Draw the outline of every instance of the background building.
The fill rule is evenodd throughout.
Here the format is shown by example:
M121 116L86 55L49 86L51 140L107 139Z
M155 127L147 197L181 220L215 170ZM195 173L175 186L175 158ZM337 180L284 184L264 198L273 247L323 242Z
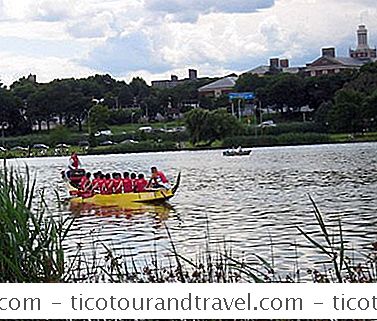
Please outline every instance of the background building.
M254 74L260 76L267 75L265 74L287 73L296 74L300 72L303 68L304 67L290 67L289 63L290 64L288 59L272 58L270 58L269 63L269 65L261 65L250 70L245 73Z
M351 58L362 59L372 59L377 57L377 55L376 48L372 49L369 47L368 40L368 31L365 26L366 25L360 25L357 31L357 47L355 50L351 49L349 53Z
M237 76L228 76L201 87L198 90L199 94L203 96L218 98L222 95L232 92L238 78Z
M171 79L169 80L156 80L151 82L152 87L164 89L168 88L172 88L176 87L176 86L188 81L194 81L198 80L198 74L197 70L193 69L189 69L188 71L189 77L184 79L179 80L177 76L175 75L171 75Z
M349 53L349 57L336 57L336 49L332 47L322 49L322 56L311 63L307 64L306 73L309 76L318 76L326 74L338 73L343 70L347 70L358 69L365 64L371 62L376 61L376 49L370 49L368 42L368 31L364 25L360 25L357 31L357 48L354 50L350 49Z

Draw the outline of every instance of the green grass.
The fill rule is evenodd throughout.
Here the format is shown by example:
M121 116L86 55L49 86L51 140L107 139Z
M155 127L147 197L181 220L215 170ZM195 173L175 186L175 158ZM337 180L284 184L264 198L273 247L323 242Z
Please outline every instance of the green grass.
M336 142L360 142L373 141L377 141L377 132L367 132L369 133L359 134L353 134L355 135L350 134L346 134L342 133L338 134L332 134L330 135L331 141Z
M66 274L63 242L70 227L66 220L54 220L46 211L42 197L37 210L32 209L35 198L34 192L35 186L35 180L31 179L28 169L26 167L26 175L22 176L17 172L7 168L5 163L0 175L0 282L59 282L64 280Z

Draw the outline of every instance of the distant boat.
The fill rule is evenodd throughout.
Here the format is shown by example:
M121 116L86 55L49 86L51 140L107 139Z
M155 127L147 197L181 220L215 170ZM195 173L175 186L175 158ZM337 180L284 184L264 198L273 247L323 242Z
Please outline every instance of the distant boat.
M238 149L234 149L228 150L223 152L223 156L245 156L250 155L251 151L252 150L243 150L240 148L236 148Z

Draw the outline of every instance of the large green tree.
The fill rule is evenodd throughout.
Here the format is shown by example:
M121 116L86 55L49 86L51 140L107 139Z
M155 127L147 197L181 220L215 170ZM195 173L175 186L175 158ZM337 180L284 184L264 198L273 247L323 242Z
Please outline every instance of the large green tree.
M336 93L335 98L335 102L329 114L329 123L331 127L337 131L343 132L354 133L359 132L363 130L364 117L363 104L365 97L363 94L354 90L346 89L342 89Z
M206 142L209 144L218 139L222 139L235 134L240 130L240 126L236 119L224 109L219 109L211 111L199 108L189 111L185 116L185 123L190 135L190 139L194 145L200 142Z
M96 131L101 130L108 128L108 124L110 115L109 109L105 106L98 104L100 105L96 105L90 109L88 123L88 129L90 133L88 134L94 134Z
M8 127L4 133L15 134L24 134L29 132L31 128L27 123L23 115L22 109L23 107L22 100L14 95L0 84L0 121L6 128L5 123L8 124Z
M364 123L369 130L377 130L377 90L375 90L370 96L366 97L364 103L362 116L363 114Z
M306 98L303 85L303 80L300 76L296 75L286 74L283 74L275 76L275 81L268 84L265 95L264 99L267 99L268 103L275 106L282 114L285 108L289 111L295 112L301 106L305 105L305 98Z

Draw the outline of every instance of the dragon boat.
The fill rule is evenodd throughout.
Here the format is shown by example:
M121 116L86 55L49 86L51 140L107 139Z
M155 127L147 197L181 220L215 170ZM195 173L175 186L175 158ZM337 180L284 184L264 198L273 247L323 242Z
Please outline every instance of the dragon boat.
M65 177L64 178L68 191L71 197L70 202L75 204L84 203L100 206L109 207L116 206L114 207L125 208L132 207L132 204L142 203L147 204L161 204L167 201L173 197L178 189L179 185L180 185L181 173L178 174L175 184L172 188L165 188L153 189L143 192L122 193L116 194L100 194L84 193L80 192L75 182L85 174L85 171L81 170L69 178Z

